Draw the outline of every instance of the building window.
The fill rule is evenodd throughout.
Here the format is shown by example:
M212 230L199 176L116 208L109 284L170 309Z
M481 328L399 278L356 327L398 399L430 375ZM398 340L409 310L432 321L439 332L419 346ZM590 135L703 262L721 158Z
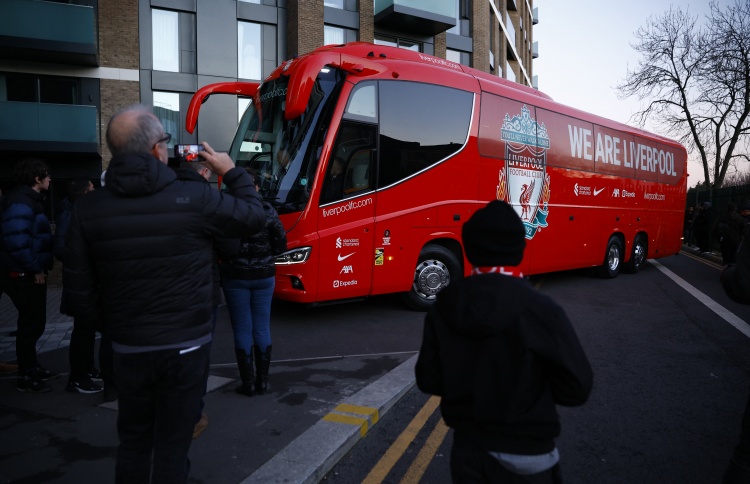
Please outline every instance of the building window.
M244 113L251 101L251 99L249 98L238 97L237 99L238 107L238 124L241 119Z
M375 44L401 48L418 52L422 52L421 43L412 41L407 39L396 38L380 35L375 35L374 42Z
M345 29L328 25L324 25L324 45L335 44L343 44L346 42L345 37Z
M262 58L261 25L256 23L246 22L239 22L238 27L238 77L245 79L262 80Z
M325 7L329 7L341 9L344 9L344 0L324 0L324 5Z
M171 149L174 145L179 143L180 136L181 131L179 94L172 92L153 91L153 111L155 116L160 120L165 131L173 135L171 140L167 146Z
M260 4L262 3L261 0L238 0L240 1L248 3Z
M506 62L505 77L508 80L515 82L517 82L517 78L514 70L510 62Z
M80 104L80 95L79 80L72 78L51 77L8 73L0 75L0 101L32 102L39 103L76 105Z
M179 25L177 12L154 9L152 11L152 35L153 57L153 69L161 71L179 72Z

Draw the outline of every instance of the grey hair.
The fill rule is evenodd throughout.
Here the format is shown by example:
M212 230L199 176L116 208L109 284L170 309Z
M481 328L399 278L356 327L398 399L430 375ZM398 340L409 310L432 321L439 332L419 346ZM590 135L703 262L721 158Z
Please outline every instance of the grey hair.
M158 141L164 131L160 121L154 116L149 107L139 104L135 104L123 108L113 115L108 124L106 134L106 141L112 155L116 156L133 153L148 153ZM125 117L130 118L124 121L120 117Z

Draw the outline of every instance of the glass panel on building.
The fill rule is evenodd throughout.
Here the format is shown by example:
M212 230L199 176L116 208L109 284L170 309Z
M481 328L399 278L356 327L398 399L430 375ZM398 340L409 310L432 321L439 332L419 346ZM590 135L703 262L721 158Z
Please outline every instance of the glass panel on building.
M41 77L39 80L39 94L41 103L62 104L74 105L79 104L78 83L76 79L69 79Z
M181 132L179 94L173 92L153 91L153 110L154 114L161 122L165 132L172 134L172 138L168 145L170 149L174 147L174 145L179 143L179 135Z
M324 5L325 7L329 7L341 9L344 9L344 0L324 0Z
M345 44L345 32L343 28L336 27L329 25L324 25L324 45L335 44Z
M153 69L161 71L179 72L179 40L178 13L164 10L152 9L152 34L153 56Z
M238 78L262 80L262 54L261 31L261 25L256 23L246 22L238 22Z
M237 101L238 105L238 124L241 119L247 107L251 101L251 99L250 98L246 98L238 97Z
M458 51L450 49L446 49L446 59L453 62L461 64L461 53Z

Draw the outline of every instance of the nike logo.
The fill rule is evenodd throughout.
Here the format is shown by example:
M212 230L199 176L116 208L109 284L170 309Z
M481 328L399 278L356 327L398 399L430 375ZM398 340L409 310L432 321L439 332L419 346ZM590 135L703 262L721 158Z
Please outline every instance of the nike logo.
M595 187L593 194L594 192L594 196L596 196L606 189L607 188L602 188L597 190Z
M350 257L356 253L354 252L347 255L343 256L342 257L339 253L338 257L338 261L342 261Z

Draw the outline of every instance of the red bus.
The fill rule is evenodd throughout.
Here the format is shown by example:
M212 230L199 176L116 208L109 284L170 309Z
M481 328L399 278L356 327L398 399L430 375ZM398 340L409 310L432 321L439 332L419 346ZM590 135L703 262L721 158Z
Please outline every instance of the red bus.
M680 250L685 202L687 152L682 145L653 134L559 104L539 91L442 59L412 51L364 43L323 47L284 63L260 84L239 82L208 85L194 95L188 113L187 130L194 131L201 103L214 93L236 94L253 98L240 122L229 153L239 166L250 166L263 176L262 195L273 202L288 232L289 251L277 259L276 298L303 303L321 303L388 293L403 293L408 306L426 310L443 287L471 272L461 244L461 226L475 210L493 199L503 199L514 207L526 227L527 247L521 269L527 275L596 266L603 277L613 278L622 270L636 273L645 259L673 255Z

